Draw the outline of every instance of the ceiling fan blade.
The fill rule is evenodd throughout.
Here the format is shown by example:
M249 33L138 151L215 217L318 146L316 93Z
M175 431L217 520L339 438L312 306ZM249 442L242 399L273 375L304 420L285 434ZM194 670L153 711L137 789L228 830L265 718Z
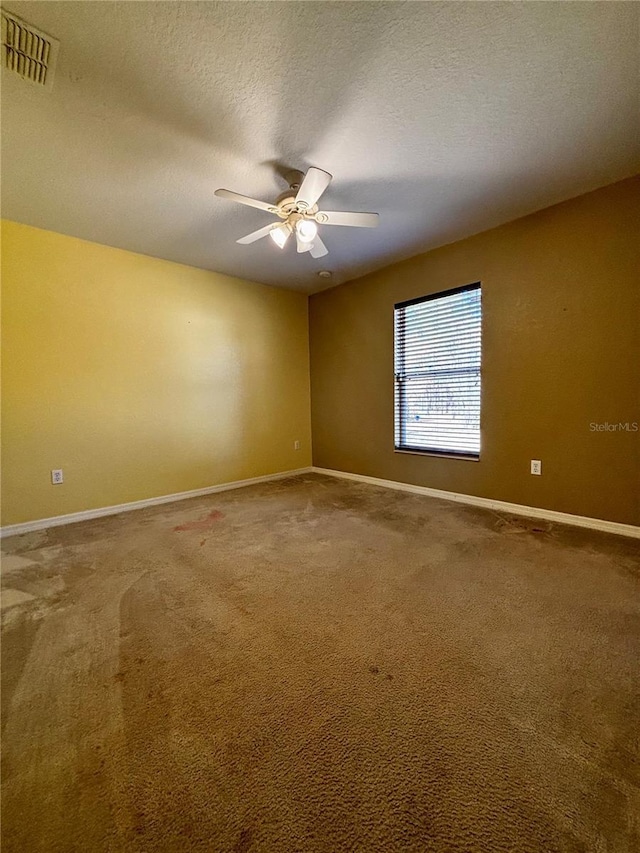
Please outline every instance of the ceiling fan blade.
M239 239L236 242L240 244L249 244L254 242L269 234L272 229L277 226L277 223L270 223L270 224Z
M216 196L230 200L268 212L277 214L279 209L275 206L262 201L245 196L226 189L218 189L214 192Z
M310 167L307 172L298 191L295 202L300 209L308 209L314 206L322 194L326 189L332 179L332 175L318 168Z
M300 253L311 251L312 246L312 242L303 242L301 239L296 229L296 238L297 252Z
M319 258L324 256L328 254L328 250L327 248L319 236L317 236L312 243L310 251L313 258Z
M320 224L359 227L376 227L379 223L379 214L365 212L361 213L338 211L323 211L318 212L315 218Z

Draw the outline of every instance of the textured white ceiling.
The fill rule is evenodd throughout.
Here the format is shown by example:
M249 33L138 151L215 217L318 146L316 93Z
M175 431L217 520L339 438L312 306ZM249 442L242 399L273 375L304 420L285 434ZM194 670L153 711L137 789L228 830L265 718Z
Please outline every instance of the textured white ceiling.
M335 271L330 285L381 267L394 260L460 238L635 173L640 169L638 62L640 3L609 2L473 3L328 2L8 2L5 7L61 41L56 81L50 93L3 73L2 213L8 218L106 244L268 283L309 291L327 286L315 273L324 267ZM320 260L297 255L292 245L281 251L268 239L243 247L234 240L270 221L267 214L216 198L212 192L220 186L269 201L286 187L277 170L282 167L305 169L311 164L331 172L335 179L323 198L325 208L379 211L382 222L377 230L323 227L322 234L331 254Z

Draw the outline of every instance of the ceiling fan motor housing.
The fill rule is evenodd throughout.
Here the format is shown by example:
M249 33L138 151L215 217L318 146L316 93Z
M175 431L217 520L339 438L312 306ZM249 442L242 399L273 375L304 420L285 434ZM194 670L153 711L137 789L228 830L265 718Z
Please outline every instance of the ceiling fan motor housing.
M318 209L317 204L307 208L304 204L296 203L296 194L297 190L292 186L278 197L276 201L277 211L279 216L286 219L293 214L310 218L315 218Z

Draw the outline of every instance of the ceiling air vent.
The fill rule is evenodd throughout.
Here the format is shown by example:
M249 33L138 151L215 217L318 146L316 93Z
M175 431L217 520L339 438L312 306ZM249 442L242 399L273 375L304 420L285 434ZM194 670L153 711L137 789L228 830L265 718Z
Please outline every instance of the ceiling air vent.
M2 67L15 73L25 80L49 89L53 83L53 75L59 44L57 40L37 29L9 12L2 10Z

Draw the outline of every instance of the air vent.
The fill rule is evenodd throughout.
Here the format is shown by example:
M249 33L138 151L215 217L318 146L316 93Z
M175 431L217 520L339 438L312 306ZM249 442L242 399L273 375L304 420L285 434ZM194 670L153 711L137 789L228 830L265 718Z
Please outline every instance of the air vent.
M53 83L53 76L59 44L57 40L39 30L12 14L2 10L2 62L3 68L13 72L25 80L45 88L50 88Z

